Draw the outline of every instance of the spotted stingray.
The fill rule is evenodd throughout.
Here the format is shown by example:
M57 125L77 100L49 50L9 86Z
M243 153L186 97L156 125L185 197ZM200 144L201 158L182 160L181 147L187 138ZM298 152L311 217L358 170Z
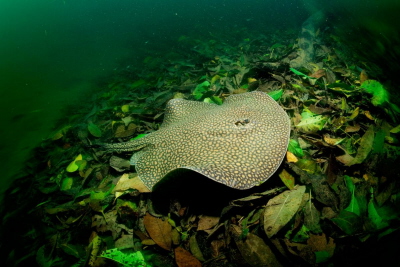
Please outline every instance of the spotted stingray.
M290 123L286 112L268 94L258 91L228 96L222 105L178 99L172 99L167 103L164 120L158 131L149 134L143 138L123 143L103 144L104 149L116 151L136 151L131 158L131 164L135 166L139 177L150 190L158 182L170 172L181 168L195 171L215 181L237 189L248 189L260 184L272 176L280 165L286 152L288 144L290 131Z

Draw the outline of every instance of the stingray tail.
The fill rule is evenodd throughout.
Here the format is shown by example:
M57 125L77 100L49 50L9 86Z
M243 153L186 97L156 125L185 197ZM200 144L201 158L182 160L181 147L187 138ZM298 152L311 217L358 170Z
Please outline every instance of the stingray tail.
M143 142L131 141L127 141L129 142L117 143L107 143L93 144L86 147L91 148L96 148L110 151L119 152L124 152L135 151L140 149L146 145L147 144L143 144Z

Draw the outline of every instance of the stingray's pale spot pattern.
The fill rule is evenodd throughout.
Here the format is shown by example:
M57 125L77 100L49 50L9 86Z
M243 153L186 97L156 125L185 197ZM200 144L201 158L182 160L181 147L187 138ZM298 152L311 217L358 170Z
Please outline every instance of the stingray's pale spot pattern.
M271 177L281 163L286 152L290 133L290 123L287 114L273 99L263 92L255 91L252 92L229 96L222 105L178 99L171 100L167 103L164 121L159 130L139 139L125 143L111 144L105 144L104 148L116 151L137 151L132 157L131 162L135 164L138 175L145 185L150 189L168 173L179 168L189 169L202 174L215 181L237 189L247 189L258 185Z

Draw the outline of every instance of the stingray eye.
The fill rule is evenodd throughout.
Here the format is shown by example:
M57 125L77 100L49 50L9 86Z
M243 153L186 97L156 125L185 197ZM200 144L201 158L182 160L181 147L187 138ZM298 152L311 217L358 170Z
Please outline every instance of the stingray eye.
M238 126L243 126L251 122L250 121L249 119L242 119L244 120L239 120L235 122L235 125Z

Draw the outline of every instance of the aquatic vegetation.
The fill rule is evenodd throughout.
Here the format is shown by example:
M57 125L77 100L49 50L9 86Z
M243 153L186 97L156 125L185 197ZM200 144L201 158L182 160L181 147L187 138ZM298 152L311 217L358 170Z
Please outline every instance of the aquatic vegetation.
M10 262L26 257L42 265L78 266L86 263L90 266L106 266L113 264L147 266L174 266L189 262L191 266L232 266L238 263L251 266L280 265L316 264L341 265L343 257L348 260L367 247L367 243L379 245L378 239L391 236L398 229L400 204L398 187L400 147L397 99L391 96L392 88L372 67L362 70L354 64L328 32L321 33L314 47L316 58L305 66L295 67L288 65L296 55L295 34L279 31L264 35L238 29L238 37L216 36L183 36L177 42L177 50L148 57L136 67L124 70L95 95L93 103L86 103L67 116L48 139L43 141L26 168L27 174L15 183L7 197L10 208L3 213L3 237L10 241L10 246L3 249ZM187 172L182 175L171 171L187 162L195 163L187 169L196 169L220 183ZM223 183L236 188L249 188L244 182L251 179L254 189L231 193ZM95 146L100 143L114 143L109 146L122 152L109 153ZM235 136L229 136L225 126L229 124L239 131ZM268 101L247 101L248 96L261 95ZM250 173L270 168L256 179L249 178ZM152 194L149 189L167 174L166 178ZM264 128L248 127L252 121L262 122ZM286 125L280 133L275 131L275 123ZM272 157L280 158L273 165L266 166ZM252 134L243 134L247 129L256 131ZM257 115L248 119L249 110ZM21 216L30 223L24 226ZM173 177L181 182L169 183ZM125 152L124 141L130 141ZM199 154L203 160L193 161ZM160 208L159 203L166 205L166 210ZM129 157L136 166L130 167ZM276 169L276 174L264 182ZM172 197L166 193L172 189ZM184 138L183 132L191 133Z

